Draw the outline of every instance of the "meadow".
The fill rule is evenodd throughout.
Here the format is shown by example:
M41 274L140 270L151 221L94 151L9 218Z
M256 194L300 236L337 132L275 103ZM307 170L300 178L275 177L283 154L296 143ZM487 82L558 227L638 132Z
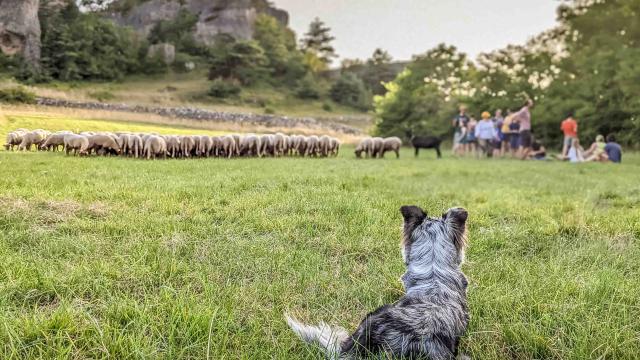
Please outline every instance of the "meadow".
M77 158L55 153L0 153L0 358L314 359L319 358L317 350L304 346L288 329L282 317L286 311L309 323L324 321L353 330L367 312L398 299L403 293L399 278L404 270L400 255L401 205L416 204L435 217L453 206L464 206L469 212L469 246L464 270L470 282L468 293L472 321L461 350L474 359L633 359L640 353L640 182L640 155L626 154L622 165L456 159L447 154L440 161L429 151L414 159L411 149L403 149L400 159L355 160L352 146L345 146L336 159L211 159L148 161L107 157ZM10 116L0 124L0 136L16 126L92 130L129 130L179 133L194 130L168 126L75 119L46 120L25 116Z

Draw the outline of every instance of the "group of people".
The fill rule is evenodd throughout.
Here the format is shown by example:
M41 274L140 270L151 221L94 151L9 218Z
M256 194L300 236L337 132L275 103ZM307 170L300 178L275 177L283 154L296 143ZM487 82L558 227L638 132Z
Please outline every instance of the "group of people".
M501 110L497 110L493 117L487 110L481 114L481 120L477 121L473 116L467 115L467 108L461 105L458 115L451 121L454 128L453 153L457 155L469 155L477 157L483 156L488 157L502 157L510 154L514 157L526 158L540 156L541 152L540 144L534 143L531 131L531 117L530 110L534 105L533 100L528 100L519 111L513 113L509 110L505 117Z
M528 99L518 111L514 112L508 111L505 117L501 110L497 110L493 116L486 111L481 114L481 120L477 121L473 116L468 116L466 107L460 106L458 115L451 121L454 131L453 146L452 151L454 155L461 156L469 155L475 157L493 157L497 158L509 155L515 158L538 160L549 160L547 150L541 142L533 137L531 125L531 110L534 106L533 100ZM575 163L580 162L595 161L620 163L622 159L622 148L615 140L615 136L611 134L605 139L604 135L599 135L589 149L585 151L580 145L578 138L578 127L577 122L571 114L567 119L563 121L560 127L564 134L564 141L562 153L555 158L562 160L567 160Z
M606 138L602 135L597 135L591 146L586 150L581 146L578 136L578 124L572 113L561 124L560 128L564 135L562 153L558 158L562 160L567 160L573 163L590 162L605 162L622 163L622 147L617 143L614 134L609 134Z

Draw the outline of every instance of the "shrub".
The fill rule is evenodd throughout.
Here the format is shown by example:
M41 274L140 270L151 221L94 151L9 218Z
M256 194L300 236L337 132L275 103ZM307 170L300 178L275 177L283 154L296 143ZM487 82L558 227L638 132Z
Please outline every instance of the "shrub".
M322 108L324 111L331 112L333 111L333 106L329 103L323 103Z
M16 104L18 103L27 104L36 104L36 94L22 87L16 87L14 88L0 89L0 102Z
M274 114L276 113L275 109L274 109L270 107L267 107L264 109L264 113L267 114Z
M209 90L208 94L213 97L220 98L225 98L238 95L241 91L241 88L237 81L229 80L225 80L220 78L216 78L213 82Z
M299 81L296 91L296 96L301 99L319 99L321 94L320 86L318 84L315 79L312 75L309 74Z
M344 73L333 85L330 90L330 95L331 99L338 103L352 107L361 110L368 110L371 106L371 95L367 90L362 80L352 73Z

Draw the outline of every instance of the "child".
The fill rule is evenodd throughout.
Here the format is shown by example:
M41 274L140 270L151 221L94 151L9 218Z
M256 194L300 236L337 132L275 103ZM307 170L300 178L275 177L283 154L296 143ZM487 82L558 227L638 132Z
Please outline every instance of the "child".
M579 140L580 139L574 138L571 143L571 148L569 149L568 156L570 162L573 163L580 163L585 161L583 154L584 150L580 145Z

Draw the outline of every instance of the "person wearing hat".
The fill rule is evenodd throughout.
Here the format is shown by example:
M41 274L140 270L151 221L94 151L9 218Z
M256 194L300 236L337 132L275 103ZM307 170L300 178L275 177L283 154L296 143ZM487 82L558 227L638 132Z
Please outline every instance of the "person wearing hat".
M491 114L486 111L481 114L482 120L475 126L475 137L477 138L478 144L484 155L488 157L492 150L492 143L496 135L496 130L494 125L490 118L491 118Z

